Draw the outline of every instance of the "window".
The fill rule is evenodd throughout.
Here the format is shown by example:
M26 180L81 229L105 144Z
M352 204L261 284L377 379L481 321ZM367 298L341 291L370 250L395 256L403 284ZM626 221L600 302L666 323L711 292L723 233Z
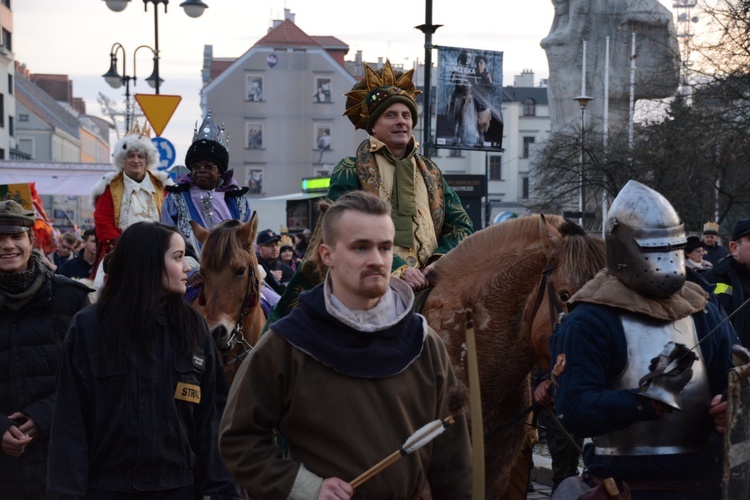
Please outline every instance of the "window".
M526 98L523 102L523 116L534 116L536 115L535 110L535 106L536 104L533 98Z
M247 148L252 149L263 149L263 125L259 123L246 123Z
M449 150L449 157L462 157L462 150L458 149L453 149Z
M529 158L530 149L532 144L534 144L536 138L532 137L523 137L523 149L522 158Z
M263 77L259 75L247 75L246 80L246 100L248 101L259 102L263 101Z
M3 28L2 31L2 45L4 49L10 52L12 52L12 33L7 30Z
M20 114L19 113L18 118L19 122L28 122L29 120L29 115L24 113Z
M9 134L10 136L14 136L14 117L10 116L9 116L8 120L9 128Z
M13 75L8 74L8 92L9 94L13 94L14 88L13 79Z
M332 150L331 133L331 125L314 125L314 142L313 146L315 150L319 152L319 155L316 163L320 164L323 163L324 153Z
M528 199L529 197L529 178L527 177L523 177L522 180L522 199Z
M31 156L33 153L33 140L28 138L24 139L18 139L18 149L23 152Z
M315 93L313 96L313 101L317 103L331 103L331 78L316 78L316 86Z
M5 127L4 105L4 94L0 94L0 127Z
M263 194L263 169L248 168L246 172L247 178L248 194Z
M501 169L502 157L499 155L489 155L489 180L502 180L502 167Z

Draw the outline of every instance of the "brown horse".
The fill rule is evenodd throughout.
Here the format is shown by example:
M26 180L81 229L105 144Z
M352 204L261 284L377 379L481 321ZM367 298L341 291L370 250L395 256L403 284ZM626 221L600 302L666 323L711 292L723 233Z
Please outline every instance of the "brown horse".
M589 237L579 226L556 215L535 215L508 221L477 232L439 260L428 278L434 286L422 310L431 327L441 334L451 358L457 376L468 386L468 374L465 357L465 336L466 310L472 311L476 339L484 429L490 432L511 421L529 407L531 400L529 376L535 365L545 372L549 370L548 340L557 317L555 303L563 310L565 301L606 265L602 239ZM496 437L485 440L485 489L487 498L500 498L506 491L512 466L527 434L525 423L521 420Z
M195 236L203 245L201 252L201 272L204 279L202 296L199 300L199 309L205 317L212 335L223 358L224 368L228 383L231 384L242 360L250 351L257 341L265 321L265 316L261 307L260 286L262 282L259 273L257 260L253 247L258 227L258 216L254 212L252 218L244 224L236 220L226 220L212 228L210 232L191 221Z

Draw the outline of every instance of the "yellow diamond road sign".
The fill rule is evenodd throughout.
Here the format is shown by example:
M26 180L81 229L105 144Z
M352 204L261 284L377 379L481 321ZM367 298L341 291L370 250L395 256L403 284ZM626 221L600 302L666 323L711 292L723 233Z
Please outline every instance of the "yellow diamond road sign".
M181 100L181 96L173 95L139 94L135 94L135 98L149 122L156 135L160 136L168 123Z

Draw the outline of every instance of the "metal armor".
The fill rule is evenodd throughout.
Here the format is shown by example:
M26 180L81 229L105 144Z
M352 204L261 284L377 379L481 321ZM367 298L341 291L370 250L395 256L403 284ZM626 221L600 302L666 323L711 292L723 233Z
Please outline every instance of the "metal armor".
M631 179L623 188L613 202L607 216L608 230L606 235L607 265L610 272L629 288L644 296L651 298L667 298L681 289L686 279L684 248L686 244L684 227L678 215L667 199L659 193Z
M682 411L675 411L658 420L636 422L621 430L593 438L596 455L651 455L674 454L698 451L707 444L712 422L708 413L711 396L705 362L699 347L693 350L699 357L692 366L693 376L677 398ZM693 348L698 341L693 319L689 316L671 323L654 320L640 315L621 313L621 319L627 344L627 361L624 372L608 384L609 389L627 390L637 388L639 379L649 371L650 360L662 350L667 342L681 343ZM649 402L644 398L644 405Z

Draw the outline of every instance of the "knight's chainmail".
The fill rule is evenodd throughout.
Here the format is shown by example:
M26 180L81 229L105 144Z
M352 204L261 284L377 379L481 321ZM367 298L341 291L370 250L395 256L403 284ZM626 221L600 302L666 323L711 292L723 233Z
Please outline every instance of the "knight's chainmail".
M47 278L51 273L41 261L35 252L31 252L26 271L19 273L4 273L0 272L0 309L15 311L19 310L29 302L37 293Z

